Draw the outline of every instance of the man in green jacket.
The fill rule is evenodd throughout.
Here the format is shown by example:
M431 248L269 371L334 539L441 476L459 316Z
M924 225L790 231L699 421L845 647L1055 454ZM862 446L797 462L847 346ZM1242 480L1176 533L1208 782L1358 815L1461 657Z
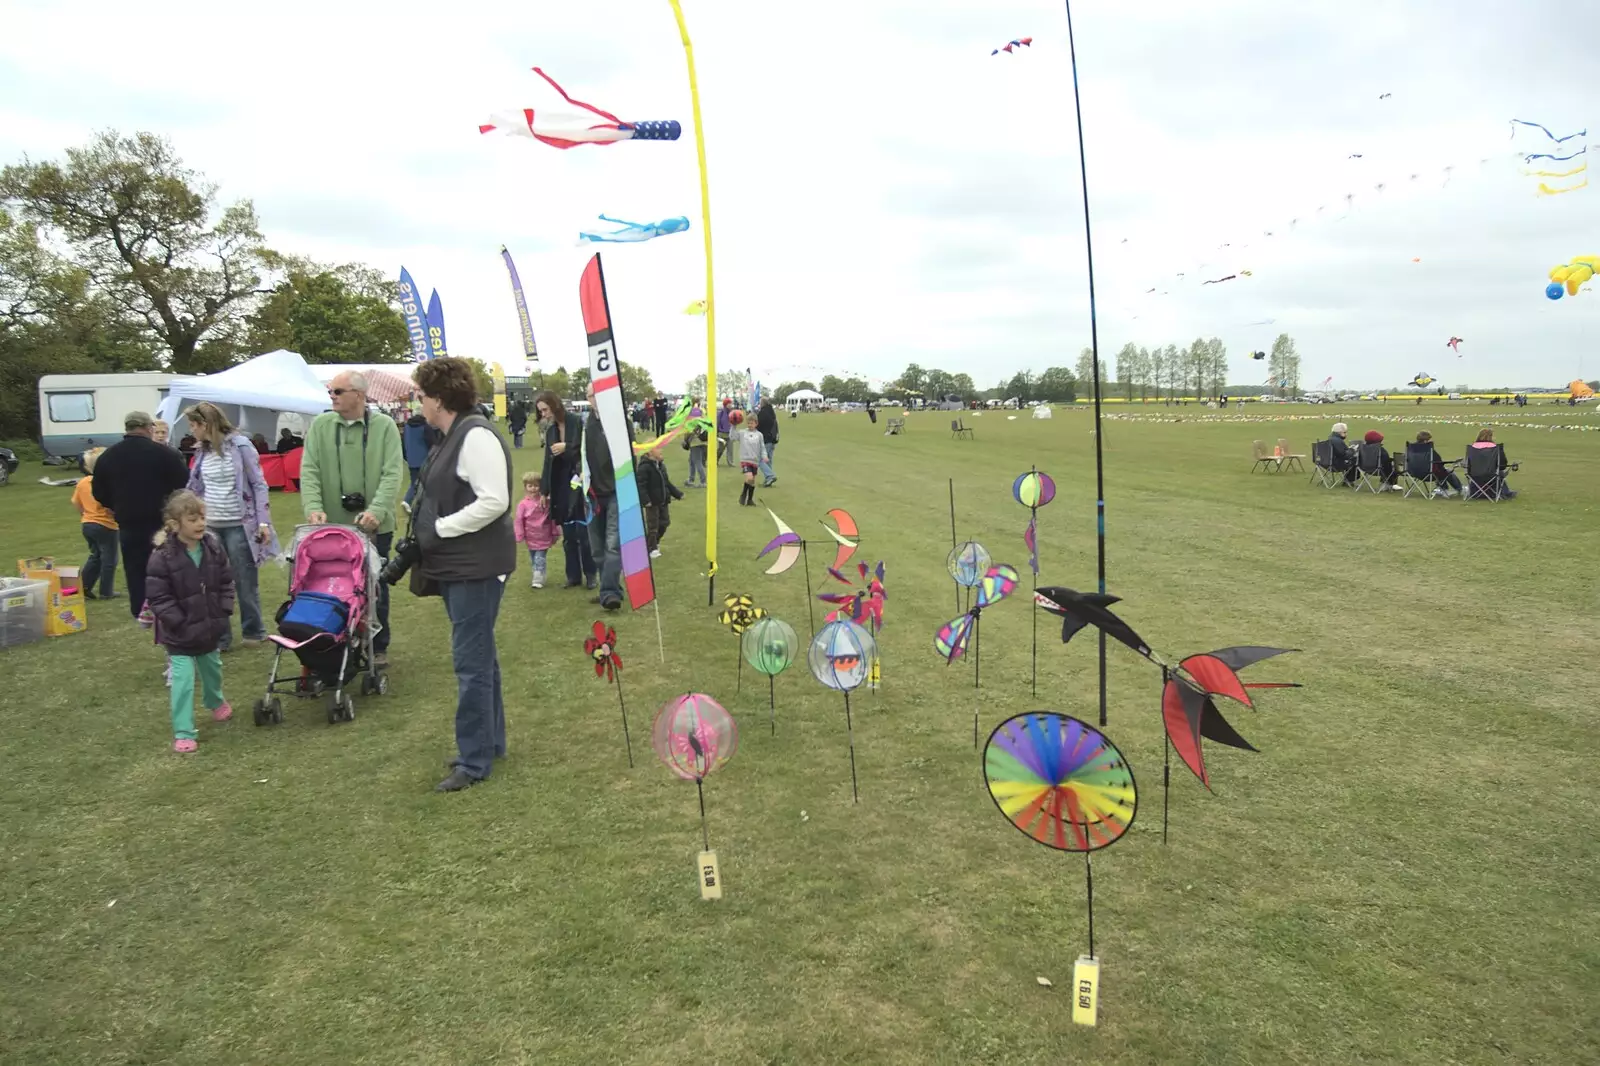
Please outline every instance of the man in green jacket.
M385 415L370 416L367 407L367 381L363 373L343 372L331 381L328 388L332 410L316 416L305 435L300 487L306 522L313 524L333 523L356 526L372 536L379 554L387 561L392 547L404 465L402 442L396 422ZM377 617L380 629L374 639L374 666L387 668L390 639L389 616L389 586L378 583Z

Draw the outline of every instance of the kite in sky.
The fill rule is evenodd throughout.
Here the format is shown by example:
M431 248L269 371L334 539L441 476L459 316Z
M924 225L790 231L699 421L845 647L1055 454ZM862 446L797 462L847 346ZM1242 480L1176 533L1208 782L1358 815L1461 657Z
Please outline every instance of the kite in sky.
M572 98L546 73L536 66L533 71L559 94L564 103L581 110L575 112L543 108L525 108L512 112L502 112L492 115L490 121L479 125L480 134L499 132L514 136L528 137L556 148L567 149L583 144L607 144L629 140L677 140L681 134L681 124L674 120L627 122L608 112Z
M1447 346L1452 348L1459 356L1459 344L1463 342L1464 339L1453 335L1447 342Z
M1212 285L1236 279L1239 277L1248 277L1252 275L1252 272L1248 270L1241 270L1236 274L1206 281L1201 285Z
M1252 360L1258 361L1263 360L1267 357L1267 353L1263 351L1258 351L1251 353Z
M1428 388L1436 379L1426 372L1421 372L1416 375L1409 384L1419 388Z
M1217 708L1213 696L1224 696L1253 707L1248 690L1252 688L1299 687L1290 683L1243 683L1236 673L1254 663L1293 650L1253 646L1231 648L1188 657L1173 665L1154 652L1138 633L1109 608L1120 599L1107 594L1081 593L1069 588L1052 586L1035 591L1036 605L1063 618L1063 643L1091 624L1161 668L1164 676L1163 721L1174 751L1209 790L1210 786L1199 743L1201 737L1254 751L1232 727Z
M580 242L636 243L667 235L684 232L691 228L688 217L679 216L655 222L640 223L599 215L600 220L617 224L622 228L609 231L579 231Z
M1576 296L1582 287L1590 281L1596 272L1600 272L1600 257L1592 256L1578 256L1566 264L1555 266L1549 273L1550 283L1546 289L1546 294L1550 300L1560 300L1564 290L1566 294Z
M1387 92L1382 94L1378 97L1380 100L1390 98L1392 95L1392 93Z
M583 272L580 285L580 303L589 346L590 379L595 395L595 416L600 418L615 475L618 532L624 584L633 609L638 611L656 598L638 491L627 414L623 406L620 382L620 366L616 354L599 253L592 257Z
M1024 37L1026 38L1013 39L1005 45L992 51L991 56L996 55L1003 51L1009 54L1015 54L1014 50L1021 47L1031 47L1033 37Z

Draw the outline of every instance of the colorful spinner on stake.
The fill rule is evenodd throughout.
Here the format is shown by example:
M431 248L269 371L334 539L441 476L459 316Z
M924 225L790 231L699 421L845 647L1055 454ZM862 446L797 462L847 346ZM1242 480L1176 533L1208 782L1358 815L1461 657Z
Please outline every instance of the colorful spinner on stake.
M843 694L847 723L853 802L859 800L853 744L853 723L849 694L867 680L877 649L875 640L869 631L857 623L847 620L827 622L813 637L808 653L808 665L818 683Z
M740 639L755 621L765 616L767 611L755 605L752 596L738 594L731 594L724 597L724 609L719 618L721 624L728 626L734 635ZM736 659L736 695L742 687L742 666L743 660L742 656Z
M701 815L704 850L698 857L697 870L703 899L721 899L722 881L715 852L710 849L703 786L705 778L725 764L736 751L738 738L736 722L717 701L704 694L688 693L668 701L660 708L653 724L652 741L658 757L678 777L696 782Z
M741 639L741 648L744 660L749 662L753 669L769 678L769 722L775 736L775 677L790 666L798 653L798 638L792 627L784 620L763 616L746 629Z
M1039 508L1048 504L1055 498L1056 490L1055 484L1051 476L1035 469L1017 476L1013 484L1013 494L1017 502L1030 509L1030 518L1023 535L1023 541L1029 552L1029 560L1035 591L1040 570L1037 536L1037 514ZM1037 609L1032 614L1032 640L1031 691L1037 696Z
M584 651L592 658L596 677L616 683L628 760L631 769L634 765L631 753L631 745L620 677L623 663L616 651L617 636L615 630L601 622L597 621L593 625L591 636L584 641Z
M1006 719L991 733L984 754L985 779L990 796L1006 819L1036 842L1061 851L1084 853L1089 954L1079 957L1074 969L1074 1022L1094 1026L1097 1012L1099 965L1094 946L1092 853L1123 838L1137 814L1137 789L1133 774L1119 750L1099 730L1075 718L1050 712L1035 712Z
M870 569L865 562L856 564L862 585L851 593L819 593L817 599L834 605L835 609L825 614L824 622L832 622L844 618L869 628L875 638L883 623L886 594L884 587L885 565L880 560L874 569ZM876 691L881 679L880 659L876 655L869 665L868 686ZM835 566L827 571L834 580L854 588L849 577Z
M979 622L982 610L1011 594L1020 582L1020 574L1008 564L989 566L980 580L976 582L973 605L968 612L947 623L936 632L934 641L936 650L950 663L963 656L970 644L973 650L974 672L974 749L978 746L980 681L979 658Z

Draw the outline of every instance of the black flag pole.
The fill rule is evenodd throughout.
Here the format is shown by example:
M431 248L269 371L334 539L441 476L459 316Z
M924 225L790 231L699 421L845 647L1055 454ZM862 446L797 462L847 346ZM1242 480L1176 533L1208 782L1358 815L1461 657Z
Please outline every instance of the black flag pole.
M1094 434L1095 438L1098 575L1099 593L1106 594L1106 547L1104 478L1102 436L1102 407L1101 368L1098 352L1097 323L1091 227L1080 91L1070 0L1064 0L1066 12L1072 70L1084 213L1091 331L1091 349L1094 380ZM1103 728L1107 723L1107 637L1102 628L1099 638L1099 725Z
M696 779L702 825L704 850L710 852L708 829L703 790L703 778ZM1091 944L1092 942L1092 931L1091 933Z
M949 499L952 553L957 548L955 506L953 477L949 481ZM957 612L961 613L961 592L959 584L955 590L956 608Z
M1091 852L1085 849L1086 894L1088 925L1088 958L1096 958L1094 944L1093 886Z
M626 748L629 766L633 769L634 763L631 753L631 742L626 714L626 708L622 690L621 675L619 671L613 675L617 688Z
M856 769L853 744L853 727L850 703L849 691L845 689L843 693L847 722L847 733L852 781L852 789L853 803L859 803Z

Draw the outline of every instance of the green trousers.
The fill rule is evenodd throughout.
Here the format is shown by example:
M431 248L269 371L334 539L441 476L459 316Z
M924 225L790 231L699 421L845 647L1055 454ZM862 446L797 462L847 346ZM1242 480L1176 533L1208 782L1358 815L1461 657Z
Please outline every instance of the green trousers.
M194 715L195 680L197 671L202 684L204 706L211 711L225 703L222 687L222 667L220 653L214 651L202 656L171 655L171 715L174 738L197 739Z

